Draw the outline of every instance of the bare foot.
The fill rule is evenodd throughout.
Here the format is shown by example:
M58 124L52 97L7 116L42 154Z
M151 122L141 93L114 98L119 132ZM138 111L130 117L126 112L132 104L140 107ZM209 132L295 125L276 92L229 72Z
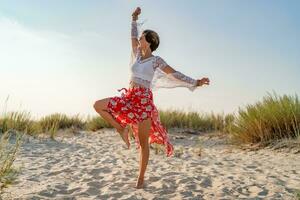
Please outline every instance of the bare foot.
M130 144L128 135L129 133L129 126L126 126L120 133L120 135L123 140L126 144L128 149L130 148Z
M144 178L138 178L137 182L136 183L136 188L139 189L144 188Z

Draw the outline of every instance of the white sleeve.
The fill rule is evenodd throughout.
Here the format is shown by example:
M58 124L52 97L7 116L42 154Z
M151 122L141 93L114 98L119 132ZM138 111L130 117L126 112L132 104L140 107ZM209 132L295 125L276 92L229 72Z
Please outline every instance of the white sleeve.
M133 38L138 39L139 35L139 26L141 26L141 24L139 24L135 21L131 21L131 38ZM138 47L131 50L130 67L133 64L140 55L140 50Z
M135 21L131 21L131 38L134 38L138 39L138 33L137 22Z
M185 75L182 73L178 71L172 72L174 73L166 73L162 70L168 65L161 57L157 56L154 62L154 71L155 69L154 76L152 82L152 88L153 90L157 90L159 88L167 88L184 87L188 88L190 91L194 91L197 87L197 80Z

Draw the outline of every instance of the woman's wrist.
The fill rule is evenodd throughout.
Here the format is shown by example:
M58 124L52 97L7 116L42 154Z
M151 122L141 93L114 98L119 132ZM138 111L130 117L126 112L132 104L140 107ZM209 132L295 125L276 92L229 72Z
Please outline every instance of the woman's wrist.
M138 16L133 14L132 17L132 21L136 21L138 17L136 17Z
M202 86L203 84L201 80L197 80L197 86Z

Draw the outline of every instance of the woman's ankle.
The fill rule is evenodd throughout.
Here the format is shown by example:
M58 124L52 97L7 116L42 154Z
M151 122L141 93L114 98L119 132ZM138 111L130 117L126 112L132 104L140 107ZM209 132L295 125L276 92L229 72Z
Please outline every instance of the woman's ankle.
M123 127L122 127L118 129L117 128L117 132L120 132L118 133L122 134L126 127L127 126Z

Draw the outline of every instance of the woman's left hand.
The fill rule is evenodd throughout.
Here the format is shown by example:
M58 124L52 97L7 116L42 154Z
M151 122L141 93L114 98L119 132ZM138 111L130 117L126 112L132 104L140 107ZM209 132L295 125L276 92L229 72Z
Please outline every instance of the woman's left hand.
M142 14L141 13L141 11L140 7L137 7L133 13L132 12L132 16L133 20L137 20L138 19L138 15Z
M209 85L210 81L209 78L205 77L199 80L197 80L197 86L201 86L205 84Z

